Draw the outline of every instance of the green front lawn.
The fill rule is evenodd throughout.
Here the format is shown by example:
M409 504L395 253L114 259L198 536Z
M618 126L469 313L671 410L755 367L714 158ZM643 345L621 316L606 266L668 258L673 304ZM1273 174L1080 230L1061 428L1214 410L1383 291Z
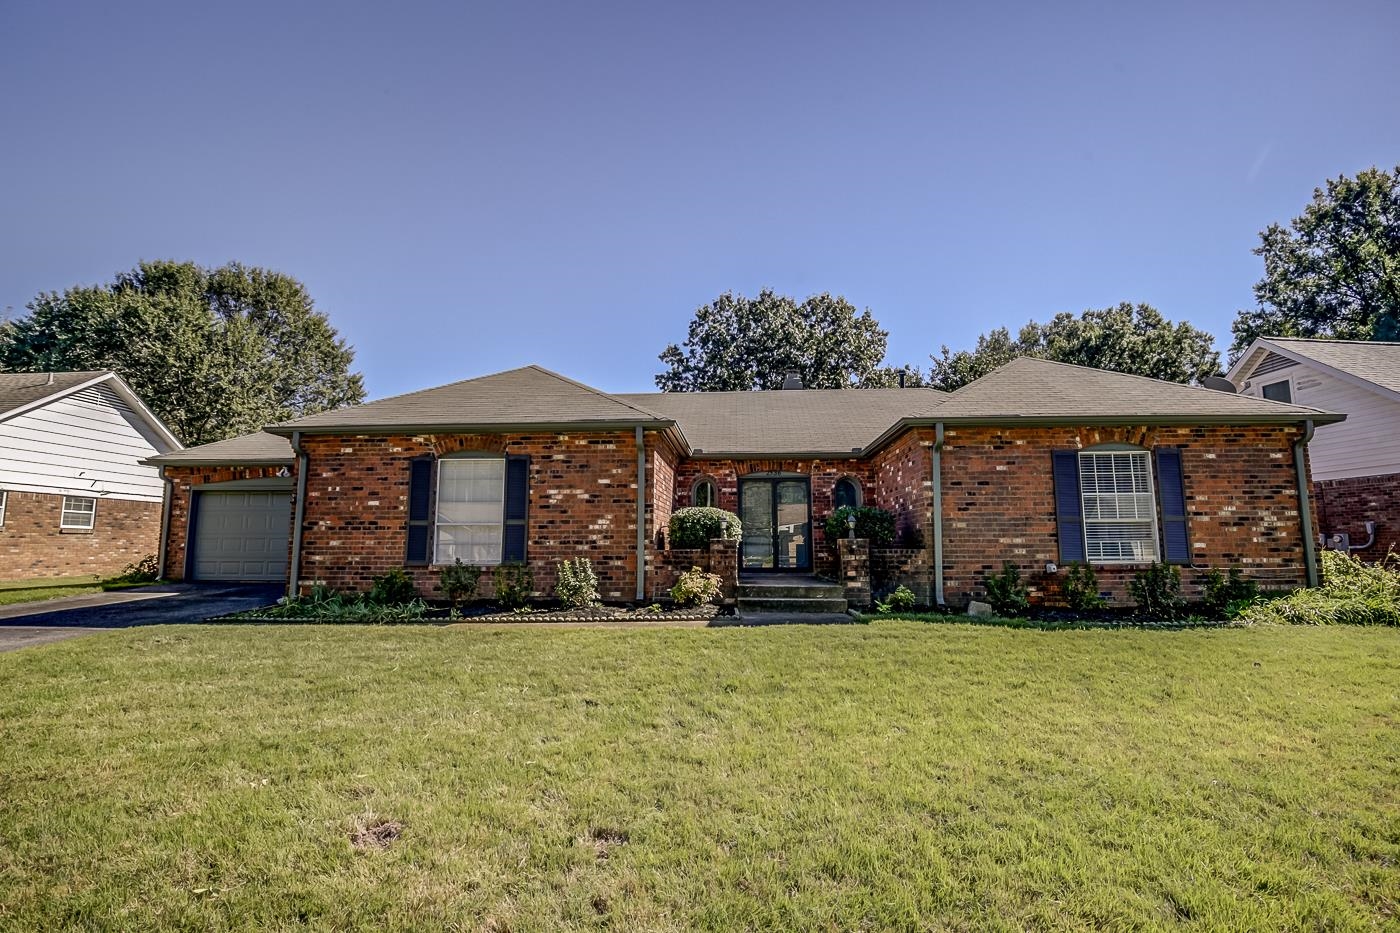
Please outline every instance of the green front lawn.
M107 591L149 585L154 581L147 580L134 581L124 577L102 578L95 575L80 575L67 577L41 578L0 582L0 606L43 601L65 596L86 595Z
M531 930L576 929L999 929L1188 926L1200 929L1375 929L1400 925L1400 630L1308 627L1169 631L1041 631L880 621L867 626L677 629L427 628L224 626L136 628L0 655L0 929L253 928Z

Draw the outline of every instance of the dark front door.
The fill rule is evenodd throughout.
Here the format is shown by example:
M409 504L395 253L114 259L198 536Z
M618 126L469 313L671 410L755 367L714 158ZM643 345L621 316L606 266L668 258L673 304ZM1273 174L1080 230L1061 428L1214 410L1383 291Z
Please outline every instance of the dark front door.
M741 546L741 567L746 570L802 571L811 569L810 487L806 478L744 478L740 483L740 516L743 527Z

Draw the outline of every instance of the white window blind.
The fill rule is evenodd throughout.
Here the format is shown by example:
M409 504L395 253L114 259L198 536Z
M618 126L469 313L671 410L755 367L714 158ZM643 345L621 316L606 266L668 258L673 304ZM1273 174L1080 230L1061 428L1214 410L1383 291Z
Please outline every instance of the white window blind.
M1146 563L1158 560L1155 500L1148 451L1102 451L1081 453L1079 463L1087 559L1094 563Z
M466 564L481 565L501 563L505 467L504 458L461 458L439 460L437 496L435 564L449 564L459 558Z

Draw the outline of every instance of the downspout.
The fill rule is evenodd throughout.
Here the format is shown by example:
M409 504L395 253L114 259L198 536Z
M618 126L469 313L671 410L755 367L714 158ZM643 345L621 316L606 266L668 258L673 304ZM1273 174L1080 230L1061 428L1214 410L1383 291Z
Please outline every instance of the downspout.
M301 431L294 431L291 440L292 451L296 454L297 478L295 513L292 534L291 551L287 595L294 599L299 593L299 575L303 525L305 510L308 464L308 457L301 446Z
M173 481L165 474L165 468L161 467L161 477L163 485L163 501L158 552L158 564L157 579L164 580L166 576L167 555L169 528L172 509Z
M1318 587L1318 575L1316 545L1312 526L1309 484L1306 468L1306 448L1314 435L1314 422L1309 419L1304 422L1304 434L1293 446L1298 487L1300 522L1304 547L1306 582L1308 587Z
M636 556L637 564L636 587L636 600L641 603L645 598L645 575L646 515L645 502L646 492L644 430L640 424L635 427L635 445L637 449L637 475Z
M942 500L941 486L942 464L942 453L944 442L944 424L939 422L935 424L935 441L931 454L932 480L932 524L934 575L934 594L936 607L946 605L944 585Z

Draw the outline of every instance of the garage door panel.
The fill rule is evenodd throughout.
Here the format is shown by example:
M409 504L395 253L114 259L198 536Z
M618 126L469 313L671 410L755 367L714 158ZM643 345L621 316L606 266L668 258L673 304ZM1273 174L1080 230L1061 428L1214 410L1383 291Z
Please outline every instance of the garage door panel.
M194 558L194 578L200 580L284 580L287 572L287 554L290 529L290 494L274 492L204 492L199 497Z

